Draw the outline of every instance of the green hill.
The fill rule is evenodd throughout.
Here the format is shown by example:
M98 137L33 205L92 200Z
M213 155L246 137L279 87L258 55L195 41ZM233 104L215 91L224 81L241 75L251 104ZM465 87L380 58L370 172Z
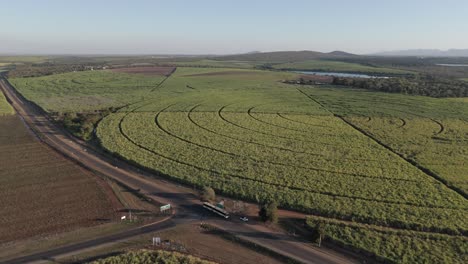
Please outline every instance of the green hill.
M359 57L356 55L340 51L334 51L329 53L325 53L313 51L306 51L288 51L266 52L251 53L234 55L215 57L214 60L226 60L249 61L274 62L291 62L311 60L322 59L338 59L342 58Z

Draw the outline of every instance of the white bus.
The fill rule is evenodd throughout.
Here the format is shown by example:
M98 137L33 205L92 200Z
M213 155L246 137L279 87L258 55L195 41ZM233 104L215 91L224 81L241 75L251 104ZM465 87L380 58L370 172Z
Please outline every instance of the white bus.
M229 218L229 213L223 209L220 208L207 202L204 202L203 205L204 208L209 210L227 219Z

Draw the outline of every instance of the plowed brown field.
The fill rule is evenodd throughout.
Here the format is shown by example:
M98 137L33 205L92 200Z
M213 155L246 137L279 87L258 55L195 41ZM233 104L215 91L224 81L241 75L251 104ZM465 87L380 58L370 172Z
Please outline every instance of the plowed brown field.
M102 180L91 174L58 154L35 139L16 115L0 117L0 244L7 242L28 238L39 235L51 234L69 230L74 228L90 226L112 220L116 217L115 212L119 205L112 193Z
M127 68L120 68L112 69L113 72L128 73L137 74L163 76L169 76L175 69L175 67L131 67Z

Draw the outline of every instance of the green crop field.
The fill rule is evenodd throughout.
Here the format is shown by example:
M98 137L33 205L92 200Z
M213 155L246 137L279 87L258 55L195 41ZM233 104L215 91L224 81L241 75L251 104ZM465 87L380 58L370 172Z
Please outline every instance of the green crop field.
M406 96L354 90L347 90L331 88L327 89L307 89L306 92L315 98L336 114L343 115L345 119L367 132L406 158L414 161L441 177L448 184L466 195L468 194L468 168L466 164L468 157L468 104L462 100L429 98L418 96Z
M39 104L46 110L52 112L78 112L104 109L112 106L119 107L135 101L143 100L145 95L157 86L164 78L161 76L146 76L133 74L117 73L109 71L86 71L82 72L74 72L34 78L20 78L10 79L10 81L26 98Z
M430 247L432 242L426 242L418 235L423 231L435 237L448 237L457 241L444 244L455 252L460 239L465 242L468 229L466 196L467 186L467 103L461 100L443 99L382 93L328 86L300 86L284 84L281 80L295 78L294 73L236 69L194 68L179 67L174 74L163 82L153 77L108 72L104 71L63 74L44 77L11 80L19 90L29 98L50 111L96 109L97 105L89 106L85 100L70 101L68 96L96 96L112 100L103 105L126 106L104 118L98 125L97 136L102 146L110 152L178 181L198 186L210 186L224 194L257 202L274 199L283 207L325 217L330 220L357 224L365 230L359 236L371 238L378 236L365 227L369 225L407 232L417 246ZM330 236L337 241L345 241L355 248L366 250L381 257L411 263L410 255L417 253L431 259L436 251L420 251L405 247L390 257L389 250L377 249L368 244L360 244L357 239L340 235L335 227L329 227ZM379 236L393 241L397 238L394 234L386 233ZM456 254L447 253L444 257L453 259Z
M0 116L5 115L13 114L14 112L13 108L11 106L6 100L3 93L1 91L0 93Z
M344 247L351 247L359 249L359 253L367 255L373 255L382 262L387 263L468 263L468 241L466 237L462 236L450 236L441 234L382 228L374 226L345 223L343 222L325 219L318 217L308 217L307 222L308 226L315 227L318 223L324 227L327 238Z
M338 61L316 60L308 60L310 61L292 62L288 63L276 64L273 67L276 69L301 70L319 71L342 72L368 73L383 74L410 74L411 72L406 71L397 69L377 67L367 66L355 63L342 62Z
M455 102L463 102L468 103L468 97L461 97L457 98L452 98L448 99L451 100Z

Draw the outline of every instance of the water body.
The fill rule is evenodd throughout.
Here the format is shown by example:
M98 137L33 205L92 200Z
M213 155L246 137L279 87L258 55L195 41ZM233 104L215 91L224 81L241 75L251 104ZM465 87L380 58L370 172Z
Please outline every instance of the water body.
M468 64L436 64L437 66L441 66L454 67L468 67Z
M390 78L386 76L381 76L365 74L350 73L334 72L328 72L308 71L293 71L296 73L306 74L310 75L329 76L339 77L354 78Z

